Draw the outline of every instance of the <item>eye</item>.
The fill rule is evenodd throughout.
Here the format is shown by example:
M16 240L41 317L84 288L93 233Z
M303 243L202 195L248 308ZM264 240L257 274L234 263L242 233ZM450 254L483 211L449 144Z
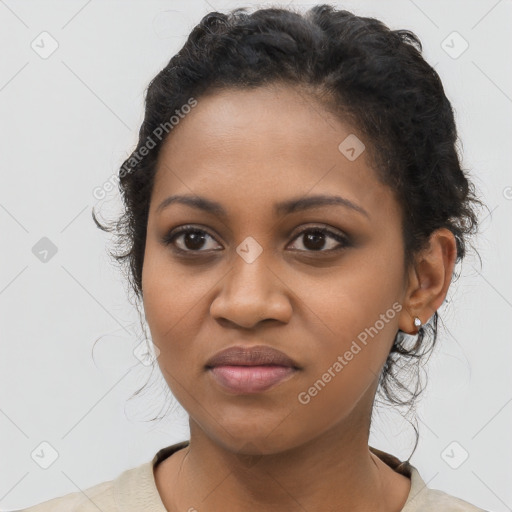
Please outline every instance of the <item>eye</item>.
M332 231L324 227L313 227L301 231L294 240L303 239L302 245L307 252L327 252L339 250L350 245L347 237L341 234ZM331 243L327 243L327 249L323 250L329 238L331 239ZM337 244L332 242L333 239ZM297 250L305 250L300 248Z
M210 243L210 247L208 247L208 239L215 241L215 238L203 229L188 225L189 226L183 226L167 234L163 239L164 245L173 245L175 250L182 253L206 252L220 249L215 249L215 244ZM306 229L300 232L293 240L298 240L303 237L302 247L296 250L304 252L327 252L339 250L349 246L350 244L349 240L346 236L323 227L316 226ZM327 243L330 238L331 243Z
M206 252L204 251L197 251L205 246L205 241L209 238L213 240L214 239L210 234L203 230L192 226L184 226L166 235L163 239L164 245L175 245L175 249L180 252ZM179 240L181 242L176 246L175 242ZM207 248L207 250L211 250L211 247Z

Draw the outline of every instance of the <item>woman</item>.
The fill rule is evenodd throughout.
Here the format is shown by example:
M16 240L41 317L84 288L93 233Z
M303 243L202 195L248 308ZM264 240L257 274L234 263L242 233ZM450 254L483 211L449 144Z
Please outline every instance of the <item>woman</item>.
M468 238L477 228L475 188L461 169L455 145L457 136L452 109L437 73L422 59L419 39L407 30L392 31L379 21L321 5L303 14L285 9L262 9L249 14L241 8L228 14L210 13L193 30L183 48L150 83L137 147L119 170L120 186L126 209L119 223L105 230L114 229L125 252L116 257L130 269L130 283L142 302L161 370L173 394L189 414L191 439L160 450L150 462L122 473L117 479L31 507L27 511L284 511L482 511L462 499L428 487L414 466L368 444L372 412L377 391L396 406L412 405L420 392L407 390L402 378L407 361L414 369L436 342L438 310L446 298L456 263L464 258Z

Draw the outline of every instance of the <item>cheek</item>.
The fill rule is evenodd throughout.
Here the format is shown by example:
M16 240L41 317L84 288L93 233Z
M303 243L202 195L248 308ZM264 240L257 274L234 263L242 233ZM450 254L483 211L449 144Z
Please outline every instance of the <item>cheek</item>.
M306 331L315 329L319 348L329 346L331 351L341 350L349 345L351 341L360 337L364 342L365 334L370 330L375 338L386 339L394 338L398 323L397 302L400 297L401 283L400 270L396 264L382 263L380 259L359 253L352 258L347 258L339 268L322 277L316 275L309 278L301 277L294 286L294 291L302 302L301 311L304 316L302 329Z
M159 352L158 363L164 377L174 392L174 386L169 379L170 375L178 377L180 367L179 363L183 361L185 344L179 341L186 338L186 324L188 316L192 311L186 294L189 289L183 286L182 278L174 272L172 267L161 258L153 253L145 260L142 274L143 304L146 320L151 336L152 341L158 348Z
M194 405L190 398L194 377L191 368L195 367L198 356L194 354L194 345L189 342L196 336L198 307L197 287L188 285L186 278L176 271L177 267L169 264L164 257L153 255L149 259L145 259L142 277L144 312L153 343L158 347L159 355L157 362L164 378L172 394L187 411Z
M202 272L197 268L189 267L171 262L171 258L168 252L148 243L142 277L144 311L153 342L159 349L158 363L162 373L173 393L180 402L186 399L188 393L203 367L205 354L194 340L201 338L200 330L209 313L208 305L204 297L219 278L207 272Z
M300 329L309 339L311 360L301 391L307 393L304 399L320 409L335 404L338 411L346 410L356 403L378 376L387 357L398 328L398 315L402 308L399 302L401 281L400 260L388 261L384 258L360 254L344 261L343 267L320 280L317 275L307 280L303 278L295 290L304 303ZM307 389L313 385L310 394Z
M166 250L156 246L156 242L148 242L146 249L142 275L143 303L147 321L155 341L161 340L167 335L172 336L180 327L180 320L193 312L194 308L203 293L198 277L189 271L185 270L183 266L172 264L170 255Z
M378 376L387 357L396 330L393 322L397 317L397 311L390 306L382 309L385 320L380 315L381 309L368 302L365 307L361 308L364 302L361 303L348 296L337 296L339 302L332 302L328 329L316 319L310 318L310 325L320 325L316 333L309 332L316 346L310 353L312 357L293 396L293 400L296 405L293 416L302 425L296 435L307 435L307 431L313 432L326 430L348 417L356 409L363 414L359 419L364 426L366 419L364 412L370 408L378 382ZM293 429L293 425L289 424L286 428Z

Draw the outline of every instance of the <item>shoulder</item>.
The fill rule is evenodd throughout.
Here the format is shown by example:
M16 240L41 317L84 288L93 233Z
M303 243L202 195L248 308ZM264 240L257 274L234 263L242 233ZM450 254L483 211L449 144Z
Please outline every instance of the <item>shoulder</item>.
M98 512L99 509L103 512L117 511L114 495L114 480L100 483L82 491L75 492L43 502L39 504L23 509L18 512Z
M401 512L429 512L434 510L437 512L488 512L458 497L452 495L440 490L431 488L426 485L416 468L410 465L412 482L410 494Z
M15 512L120 512L138 512L146 506L148 510L157 510L161 512L165 512L155 484L153 472L154 458L152 462L147 462L133 468L128 469L119 474L115 479L99 483L84 490L70 493Z
M450 512L488 512L462 499L436 489L429 489L425 496L424 502L427 507L432 507L432 510L436 510Z

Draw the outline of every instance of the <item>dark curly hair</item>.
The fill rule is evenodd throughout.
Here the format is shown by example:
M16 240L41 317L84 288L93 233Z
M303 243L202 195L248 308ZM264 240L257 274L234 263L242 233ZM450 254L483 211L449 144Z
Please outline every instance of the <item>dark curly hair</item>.
M193 98L225 88L245 89L277 83L290 85L349 123L363 135L368 153L379 180L391 188L403 210L403 233L406 269L414 260L414 255L428 244L429 236L438 228L448 228L455 236L457 248L456 264L465 257L468 238L477 231L478 223L475 206L483 206L459 161L454 114L437 72L423 59L421 41L409 30L391 30L379 20L361 16L326 5L318 5L303 13L281 8L267 8L248 13L246 8L237 8L228 13L210 12L193 29L183 47L151 81L146 91L144 120L140 128L137 147L122 165L119 174L119 187L125 206L124 214L110 227L102 226L92 213L96 223L103 231L115 232L118 254L111 254L119 263L128 265L127 278L137 300L142 298L141 284L149 206L159 150L167 137L154 137L165 123ZM400 407L409 405L409 413L421 392L420 361L435 345L438 328L438 311L414 338L399 330L380 376L378 390L387 401ZM400 378L416 376L415 390L411 391ZM151 139L155 145L140 159L141 152ZM418 429L413 425L416 435L415 451L418 441Z

